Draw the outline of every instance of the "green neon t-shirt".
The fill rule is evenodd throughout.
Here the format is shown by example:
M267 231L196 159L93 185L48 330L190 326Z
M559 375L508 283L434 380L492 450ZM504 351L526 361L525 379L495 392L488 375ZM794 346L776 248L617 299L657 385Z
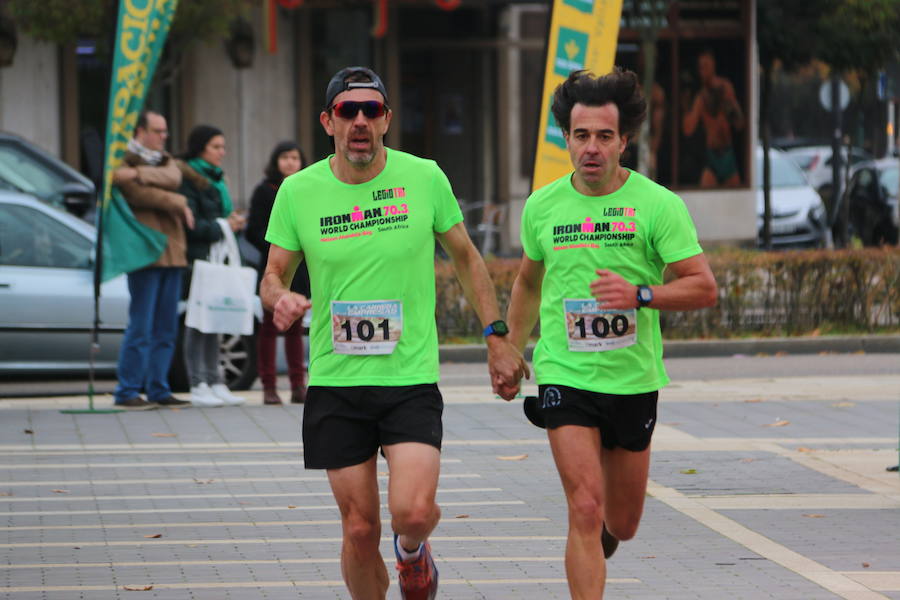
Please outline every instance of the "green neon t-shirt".
M600 311L593 304L588 284L597 278L596 269L609 269L636 285L662 285L665 265L702 253L692 220L682 200L675 194L638 173L630 171L627 180L617 191L603 196L585 196L574 188L569 174L534 192L527 200L522 217L521 238L524 251L531 260L544 262L545 272L542 285L540 311L541 337L535 349L533 362L538 384L556 384L609 394L637 394L658 390L669 382L662 360L662 345L658 311L647 307L634 311Z
M344 184L332 174L328 157L285 179L277 194L265 240L290 251L302 251L308 266L312 291L313 313L311 326L310 385L331 386L383 385L394 386L434 383L439 379L438 347L435 314L434 234L446 232L463 218L447 178L435 162L388 148L386 165L382 172L365 184Z

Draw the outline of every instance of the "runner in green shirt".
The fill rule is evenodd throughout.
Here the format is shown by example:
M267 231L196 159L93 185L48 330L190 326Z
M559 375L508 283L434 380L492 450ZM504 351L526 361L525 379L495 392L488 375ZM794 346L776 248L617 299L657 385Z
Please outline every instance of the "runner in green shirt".
M678 196L619 164L620 156L646 116L646 104L634 72L618 70L598 78L585 71L574 72L555 91L552 110L565 138L574 172L532 193L523 210L521 233L524 255L512 293L508 317L511 341L522 350L539 316L542 334L533 356L540 396L526 399L526 414L535 424L545 427L569 506L569 528L565 567L572 598L596 600L604 595L607 559L619 542L634 537L642 514L649 468L650 442L655 424L658 390L668 383L663 363L658 310L690 310L714 305L718 291L686 207ZM509 400L518 392L519 385L501 386L500 395ZM672 270L676 278L664 284L663 270Z
M288 290L299 259L306 258L316 305L311 324L310 378L303 419L304 462L307 468L325 468L343 520L342 574L353 599L384 598L390 581L379 551L381 524L376 458L380 447L389 465L388 500L402 597L406 600L434 599L439 578L426 540L441 516L436 500L442 432L435 305L434 249L436 237L450 256L467 298L484 324L490 374L495 392L515 385L528 369L520 353L506 338L507 329L499 314L494 288L483 261L462 224L462 216L446 176L434 162L384 147L383 138L392 120L385 88L378 75L363 66L340 70L329 82L320 122L335 144L335 154L285 179L275 201L266 238L272 244L261 288L263 303L274 312L275 325L285 330L310 307L309 299Z

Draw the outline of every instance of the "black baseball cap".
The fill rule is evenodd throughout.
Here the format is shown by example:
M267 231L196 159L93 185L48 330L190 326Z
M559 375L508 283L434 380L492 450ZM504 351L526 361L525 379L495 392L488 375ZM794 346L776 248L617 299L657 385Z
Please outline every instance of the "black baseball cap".
M342 68L330 80L326 90L326 98L325 109L327 110L331 108L334 99L338 94L351 89L374 89L380 92L387 104L387 95L385 87L379 76L369 68L360 66ZM356 73L364 74L371 80L367 82L361 81L347 82L347 78Z

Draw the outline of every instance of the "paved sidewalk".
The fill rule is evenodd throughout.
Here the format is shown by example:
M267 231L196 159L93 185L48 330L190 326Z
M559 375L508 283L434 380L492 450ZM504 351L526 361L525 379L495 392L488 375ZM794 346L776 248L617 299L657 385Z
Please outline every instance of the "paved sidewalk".
M131 598L188 599L247 599L346 598L337 561L340 521L322 472L302 470L299 437L301 406L262 407L259 392L249 392L249 405L239 408L166 410L94 415L62 414L59 408L86 406L84 397L40 398L0 402L0 507L7 512L0 545L6 558L0 565L0 598L54 600ZM663 391L645 515L637 539L623 544L609 565L608 599L797 599L900 599L900 477L884 468L897 462L899 374L855 376L681 380ZM441 600L504 600L568 598L563 565L566 519L563 496L543 432L526 423L518 403L507 404L460 377L446 378L445 441L439 499L444 516L431 541L441 574ZM386 520L382 551L394 575ZM395 583L387 597L400 598Z

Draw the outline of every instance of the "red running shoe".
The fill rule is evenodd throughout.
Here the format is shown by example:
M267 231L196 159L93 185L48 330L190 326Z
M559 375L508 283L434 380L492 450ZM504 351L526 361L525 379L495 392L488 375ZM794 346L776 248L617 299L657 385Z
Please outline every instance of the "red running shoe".
M398 553L396 567L398 571L399 583L402 600L435 600L438 584L438 573L430 551L430 544L426 541L420 551L418 559L406 562L402 561ZM396 533L394 537L395 555L397 552L397 537Z

